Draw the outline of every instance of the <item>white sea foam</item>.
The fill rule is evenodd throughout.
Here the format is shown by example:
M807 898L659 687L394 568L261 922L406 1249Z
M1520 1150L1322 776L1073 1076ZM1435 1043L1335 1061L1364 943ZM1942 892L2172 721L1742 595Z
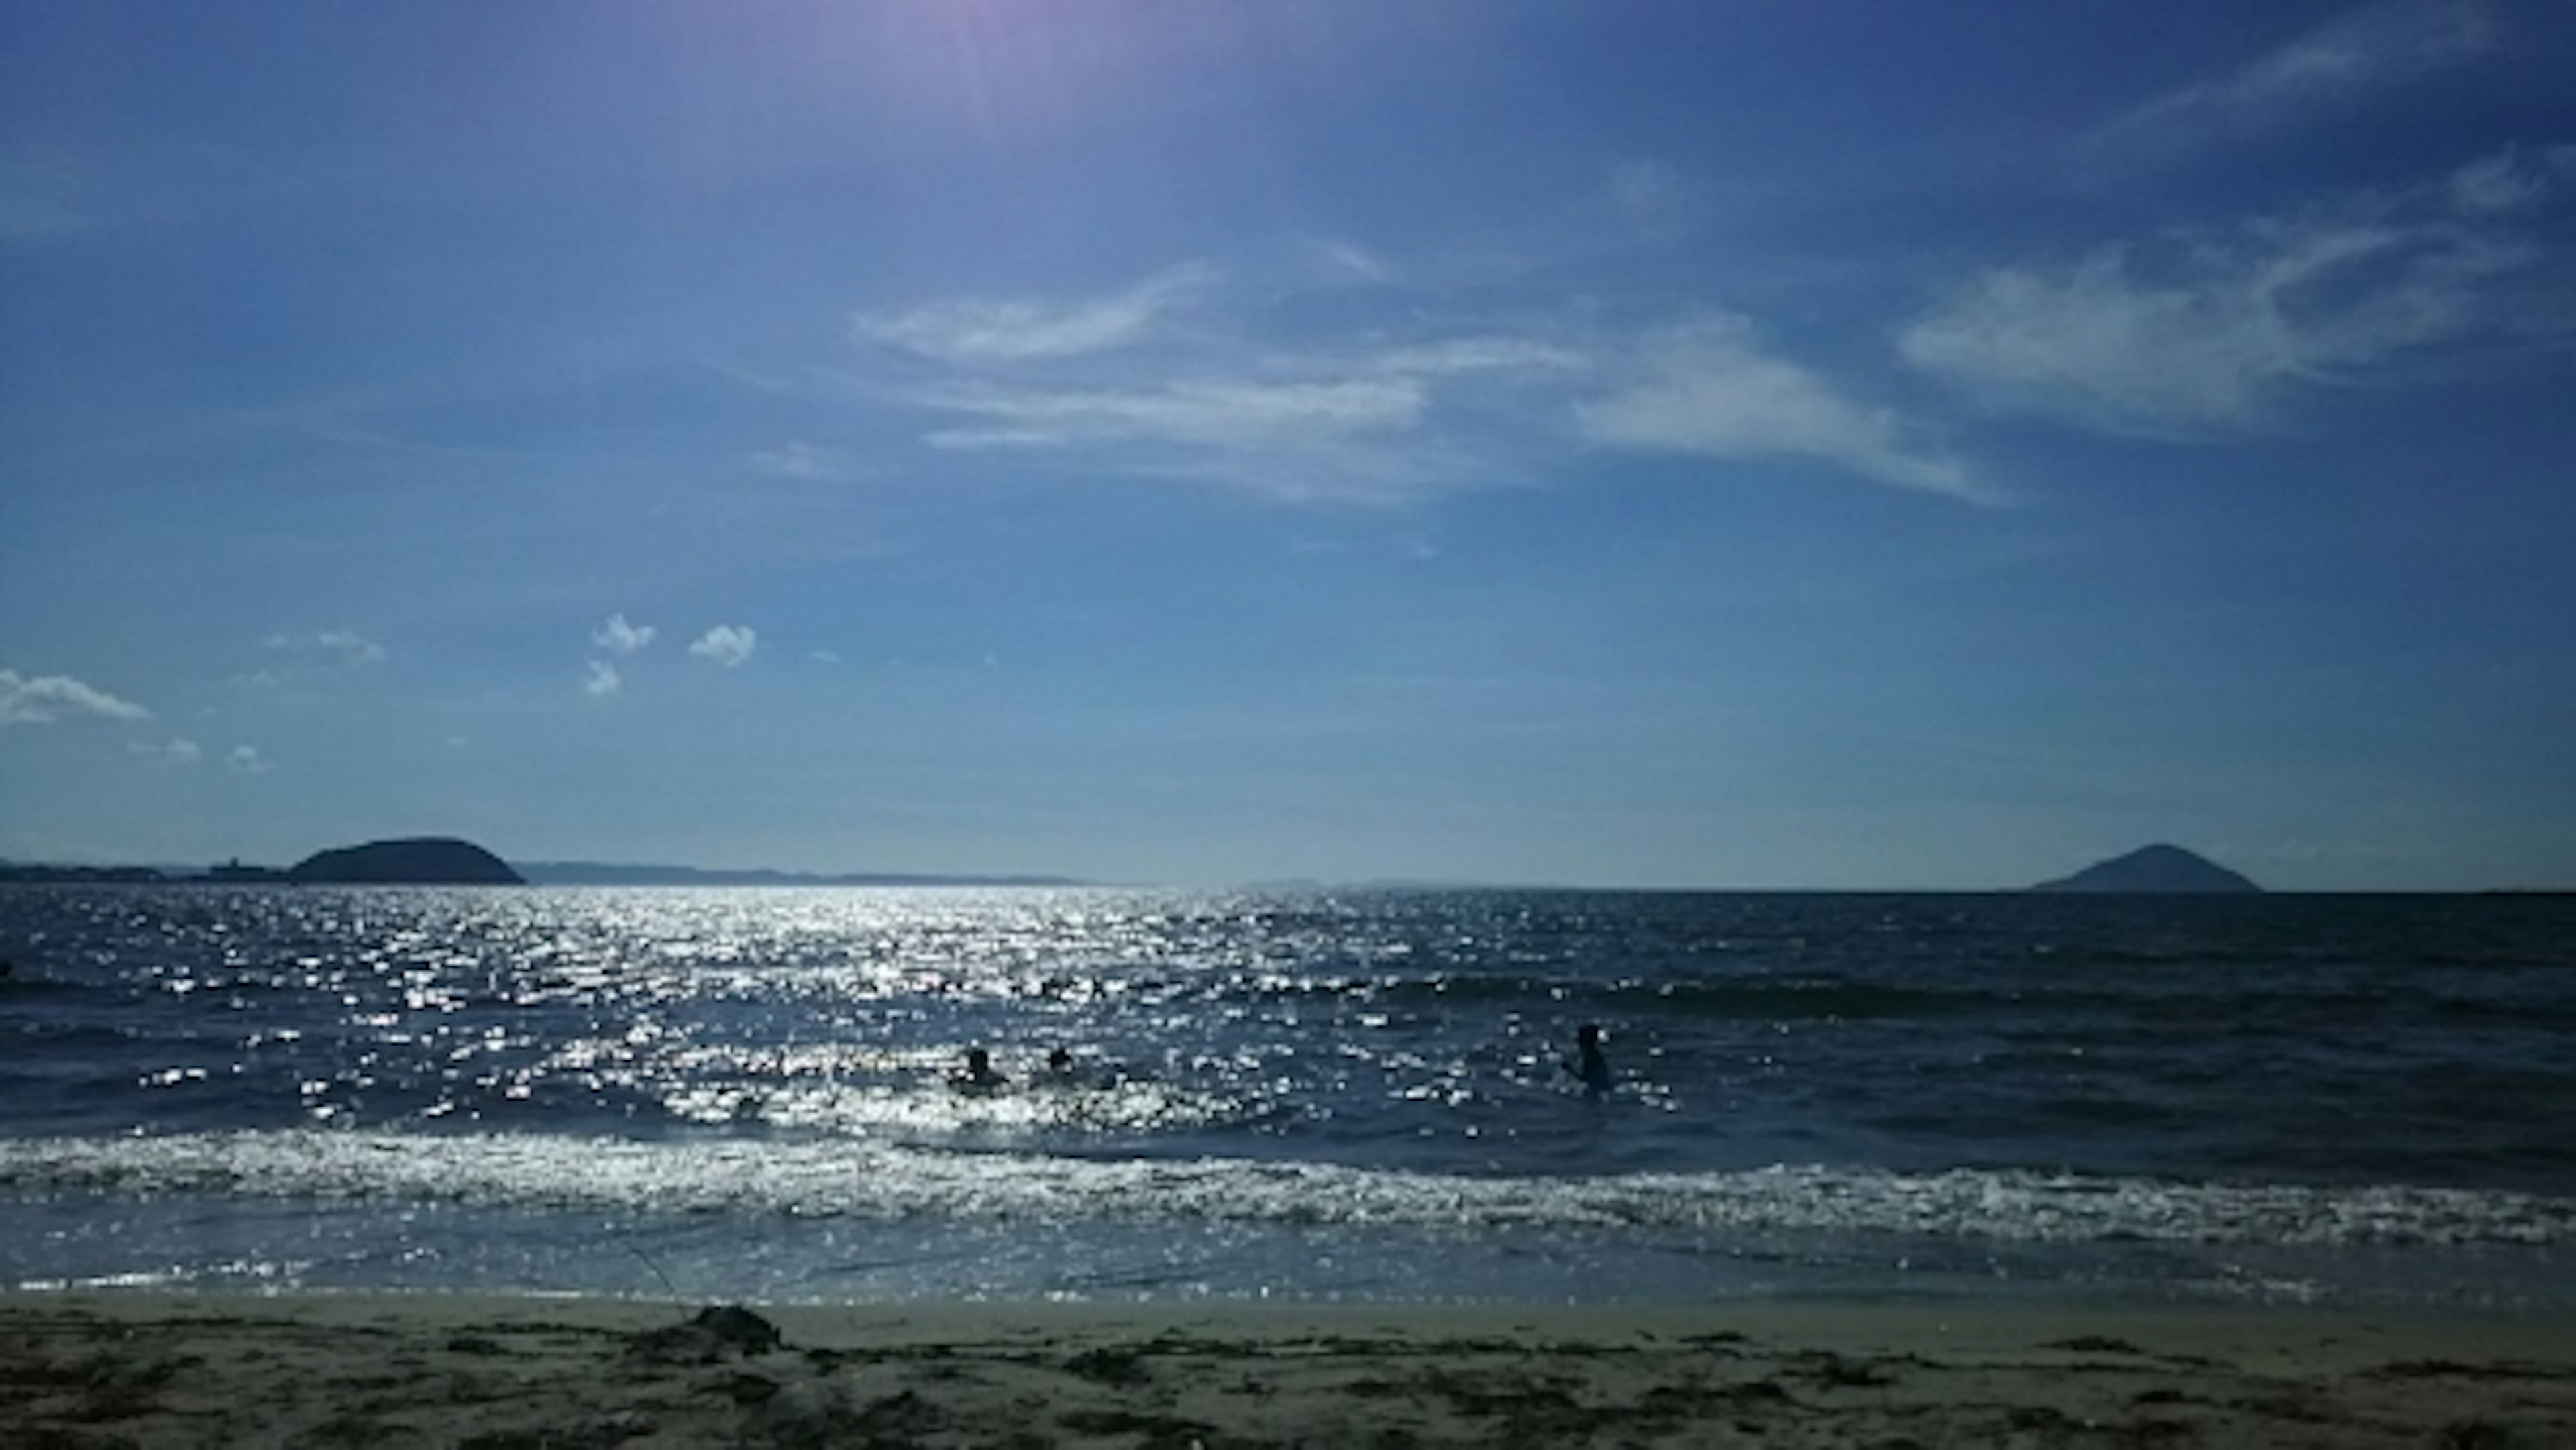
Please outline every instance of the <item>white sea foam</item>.
M1092 1158L730 1137L618 1140L551 1135L419 1135L296 1130L129 1137L0 1140L0 1193L457 1204L496 1208L1004 1222L1111 1222L1452 1229L1561 1228L1616 1232L1877 1233L2036 1243L2134 1242L2342 1245L2559 1245L2576 1242L2576 1199L2429 1187L2198 1183L2007 1170L1906 1173L1859 1166L1783 1165L1747 1171L1574 1177L1472 1176L1240 1158Z

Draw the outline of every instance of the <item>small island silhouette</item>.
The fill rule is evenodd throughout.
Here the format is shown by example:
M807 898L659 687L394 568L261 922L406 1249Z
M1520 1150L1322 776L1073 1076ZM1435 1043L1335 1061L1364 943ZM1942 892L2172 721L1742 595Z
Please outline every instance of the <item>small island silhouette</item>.
M428 884L523 885L525 879L500 858L476 844L454 838L427 837L384 840L318 852L285 871L285 879L298 883L345 884Z
M2238 894L2260 893L2263 889L2248 878L2181 847L2159 843L2092 865L2068 876L2038 883L2029 890L2046 893L2117 893Z

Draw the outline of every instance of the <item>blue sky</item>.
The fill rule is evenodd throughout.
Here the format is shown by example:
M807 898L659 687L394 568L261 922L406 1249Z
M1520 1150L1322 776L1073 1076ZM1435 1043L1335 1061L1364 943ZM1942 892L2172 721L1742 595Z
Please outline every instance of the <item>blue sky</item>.
M2190 4L924 4L890 5L11 6L0 12L0 855L21 859L280 860L372 835L464 833L507 855L833 869L1036 871L1183 885L1293 876L1746 887L2015 886L2154 839L2191 844L2279 888L2576 886L2576 15L2564 3Z

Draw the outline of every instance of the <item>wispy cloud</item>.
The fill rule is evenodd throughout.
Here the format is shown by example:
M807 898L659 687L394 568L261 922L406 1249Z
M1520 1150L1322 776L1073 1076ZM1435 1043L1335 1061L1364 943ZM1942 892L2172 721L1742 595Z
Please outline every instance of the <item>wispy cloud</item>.
M2231 71L2180 87L2121 116L2098 140L2202 140L2299 117L2323 105L2352 99L2463 63L2494 49L2501 35L2488 7L2474 0L2384 0L2346 13Z
M1665 228L1686 215L1695 196L1690 183L1672 166L1655 160L1631 160L1612 168L1607 187L1608 202L1617 214L1636 225L1648 228Z
M747 626L718 625L711 628L689 646L688 653L692 658L726 668L739 666L753 656L758 647L757 631Z
M1375 357L1369 364L1375 371L1392 374L1449 375L1486 372L1540 371L1545 372L1580 372L1592 367L1590 356L1573 349L1525 337L1490 335L1465 337L1391 349Z
M2513 325L2499 282L2544 260L2545 250L2480 216L2463 213L2457 176L2394 199L2364 199L2331 214L2257 219L2222 232L2195 231L2101 248L2068 265L2029 264L1989 271L1898 333L1898 349L1911 364L1967 388L1993 406L2054 414L2115 431L2188 437L2257 426L2292 386L2361 382L2398 357ZM2491 212L2510 187L2522 206L2547 182L2538 167L2495 172L2469 170L2470 212Z
M604 660L590 660L587 665L586 676L582 687L585 694L595 698L603 697L617 693L622 686L622 676L613 664Z
M853 319L855 332L865 340L952 364L995 365L1074 357L1132 346L1149 337L1163 312L1215 280L1213 268L1195 263L1170 268L1110 297L1070 303L1050 303L1021 300L961 299L931 304L897 314L860 314Z
M337 629L306 634L276 633L263 640L264 649L302 661L351 667L376 664L387 658L387 652L382 645L353 631Z
M779 448L756 451L746 458L745 465L751 472L767 477L819 482L848 482L860 477L863 471L857 460L845 452L799 442L790 442Z
M657 634L654 626L631 624L621 612L609 617L591 636L592 643L606 652L617 655L631 655L648 646Z
M927 434L931 446L954 451L1012 451L1068 469L1121 476L1205 481L1282 500L1387 504L1451 487L1465 474L1456 443L1423 426L1432 394L1421 378L1373 373L1307 381L1193 378L1133 389L1072 390L981 388L950 391L928 401L970 421Z
M1729 320L1678 329L1647 345L1633 379L1611 395L1582 405L1578 412L1589 435L1601 443L1730 459L1805 458L1832 464L1886 484L1974 501L1991 497L1927 429L1886 408L1873 408L1850 399L1808 369L1757 350L1743 321Z
M237 745L226 756L226 764L229 769L240 774L264 774L271 769L271 765L256 748L249 745Z
M2447 183L2448 199L2455 212L2474 217L2494 217L2525 210L2539 203L2552 189L2576 174L2576 146L2563 144L2531 150L2512 146L2454 170Z
M135 742L129 745L130 751L158 766L179 767L194 765L202 759L203 751L194 741L184 738L174 738L164 743Z
M1342 272L1372 283L1385 283L1394 280L1394 270L1375 255L1351 243L1327 239L1313 239L1310 244L1321 257Z
M9 669L0 669L0 726L51 723L66 715L85 715L116 719L136 720L150 718L148 709L70 677L61 675L24 677Z
M1184 380L1146 391L1052 391L987 388L952 390L933 399L936 405L989 420L985 425L934 432L928 440L943 448L1050 447L1109 440L1158 442L1224 448L1264 446L1301 438L1400 429L1417 420L1425 404L1425 390L1410 380L1394 378L1327 382L1266 383L1237 380Z
M1307 325L1284 347L1241 335L1282 314L1276 298L1229 311L1227 291L1210 287L1189 347L1152 349L1067 367L974 367L874 393L935 415L921 441L952 453L1012 452L1068 470L1105 475L1203 480L1283 499L1375 504L1411 500L1462 487L1534 481L1601 445L1729 457L1806 456L1880 483L1968 499L1988 494L1922 424L1861 404L1817 373L1757 349L1745 323L1643 333L1603 321L1582 305L1502 317L1400 315L1404 325L1358 327L1341 340Z

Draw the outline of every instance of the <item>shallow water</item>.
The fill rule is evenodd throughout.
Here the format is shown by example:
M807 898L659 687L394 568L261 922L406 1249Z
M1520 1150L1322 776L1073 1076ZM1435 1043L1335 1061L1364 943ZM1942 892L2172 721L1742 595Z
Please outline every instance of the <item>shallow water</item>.
M21 970L0 993L0 1280L509 1287L645 1293L754 1284L770 1298L953 1296L1642 1299L1757 1293L2009 1292L2568 1303L2576 1232L2575 903L2539 897L2100 898L1483 892L1225 895L1107 891L567 890L0 887L0 948ZM1618 1088L1588 1097L1559 1066L1579 1022L1606 1027ZM960 1093L946 1076L969 1044L990 1046L1011 1087ZM1054 1045L1077 1054L1071 1079L1043 1080Z

